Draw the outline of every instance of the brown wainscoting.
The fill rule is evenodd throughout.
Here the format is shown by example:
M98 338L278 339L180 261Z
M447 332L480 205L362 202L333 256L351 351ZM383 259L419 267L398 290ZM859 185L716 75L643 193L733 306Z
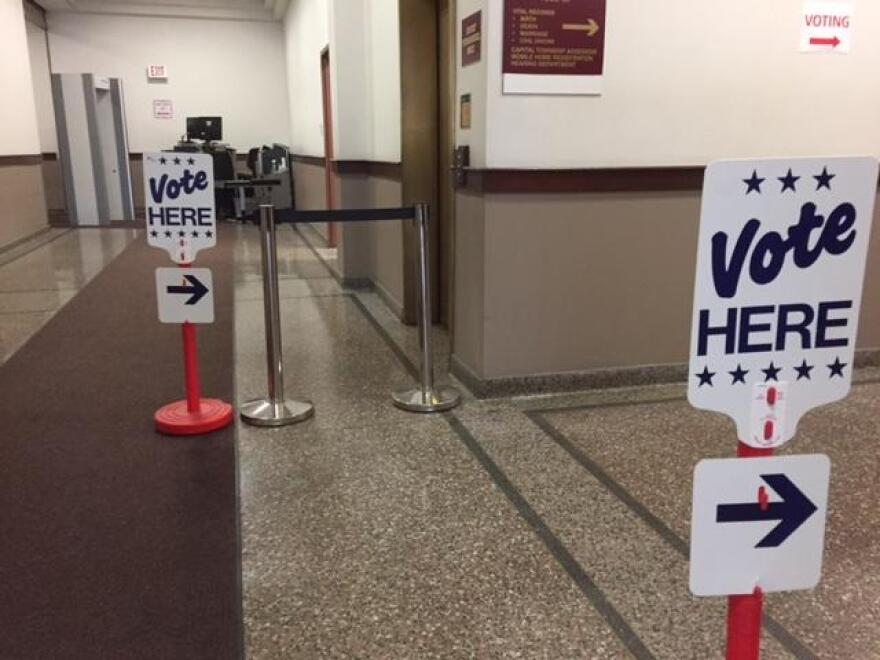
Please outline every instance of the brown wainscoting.
M370 176L400 181L402 174L402 170L401 163L397 162L374 161L360 160L340 160L333 162L333 167L335 172L340 175L359 175Z
M57 153L53 152L44 152L40 155L43 161L57 161L58 157Z
M323 167L325 163L325 159L322 157L298 154L290 154L291 161L304 164L315 166Z
M16 166L39 165L42 163L44 157L40 154L28 154L24 155L0 155L0 167Z
M686 167L609 168L591 169L467 169L467 182L463 187L469 191L481 193L581 193L664 191L699 191L702 187L704 166Z
M333 170L337 175L348 176L370 176L398 181L400 181L402 176L401 162L376 161L368 160L333 160L332 164ZM291 161L321 167L325 166L325 158L300 154L290 154Z
M69 217L67 211L64 209L48 209L47 212L48 222L51 227L67 227L71 226Z

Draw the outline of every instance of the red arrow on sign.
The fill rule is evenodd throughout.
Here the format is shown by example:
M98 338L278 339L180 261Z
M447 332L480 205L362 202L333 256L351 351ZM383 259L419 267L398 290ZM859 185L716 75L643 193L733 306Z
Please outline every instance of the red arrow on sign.
M840 43L840 41L836 35L832 38L810 38L809 45L821 45L830 46L835 49Z

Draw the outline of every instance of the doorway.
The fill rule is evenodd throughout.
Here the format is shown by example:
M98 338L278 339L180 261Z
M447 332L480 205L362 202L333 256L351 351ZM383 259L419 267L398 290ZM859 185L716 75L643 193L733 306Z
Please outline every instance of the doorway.
M453 163L456 109L455 99L456 46L457 42L455 0L412 0L400 4L400 31L402 106L402 133L401 150L403 201L404 205L425 201L431 204L432 217L429 230L433 312L434 320L451 329L454 305L454 176L450 168ZM410 324L415 321L416 283L414 238L410 229L405 229L403 238L404 268L404 320Z
M335 209L337 205L336 183L333 164L334 154L333 129L332 94L329 45L321 51L321 70L324 152L325 201L327 209ZM330 221L327 225L327 239L328 247L333 248L337 246L337 224Z

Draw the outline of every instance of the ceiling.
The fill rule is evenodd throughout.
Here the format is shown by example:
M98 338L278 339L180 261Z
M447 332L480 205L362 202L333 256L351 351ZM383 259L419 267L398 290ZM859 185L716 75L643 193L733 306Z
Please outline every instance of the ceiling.
M180 17L259 21L275 21L283 16L288 0L36 0L48 12L70 12L140 16Z

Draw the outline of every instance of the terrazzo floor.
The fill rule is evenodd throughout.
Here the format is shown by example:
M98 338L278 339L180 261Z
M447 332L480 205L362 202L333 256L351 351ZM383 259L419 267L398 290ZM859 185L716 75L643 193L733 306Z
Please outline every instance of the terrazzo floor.
M117 229L51 229L0 253L0 364L14 352L131 242L136 236L135 230Z
M690 489L693 466L699 458L734 454L734 430L726 418L690 409L679 385L477 401L466 393L463 405L447 415L419 416L392 407L390 392L413 383L418 348L414 329L400 325L375 293L343 290L300 235L288 227L279 232L284 357L289 396L313 400L315 419L274 431L239 425L246 645L249 658L367 657L372 658L723 658L726 600L695 599L686 588ZM865 369L848 400L808 417L787 451L828 453L834 463L824 579L815 591L772 595L767 599L762 644L763 658L880 658L880 578L878 514L870 488L879 473L875 449L880 371ZM237 264L237 380L241 401L266 393L258 242L255 230L241 228ZM436 328L438 364L445 371L448 339Z
M413 385L418 348L415 330L400 324L376 293L343 289L316 253L297 232L285 226L278 231L287 396L312 399L317 409L313 420L276 430L238 425L243 589L247 658L722 658L724 649L725 599L695 599L686 589L690 488L693 466L701 458L733 455L733 428L726 418L689 408L681 385L673 385L479 401L465 393L463 404L450 414L430 416L402 413L391 405L391 390ZM880 369L862 369L847 400L808 415L784 453L828 453L833 463L823 580L815 590L771 595L767 597L762 642L763 658L880 658L880 517L873 489L880 467L876 448ZM131 230L53 230L0 255L0 362L6 359L137 235ZM266 394L259 239L254 226L236 227L236 369L239 401ZM449 340L440 328L434 330L440 381L444 379Z

